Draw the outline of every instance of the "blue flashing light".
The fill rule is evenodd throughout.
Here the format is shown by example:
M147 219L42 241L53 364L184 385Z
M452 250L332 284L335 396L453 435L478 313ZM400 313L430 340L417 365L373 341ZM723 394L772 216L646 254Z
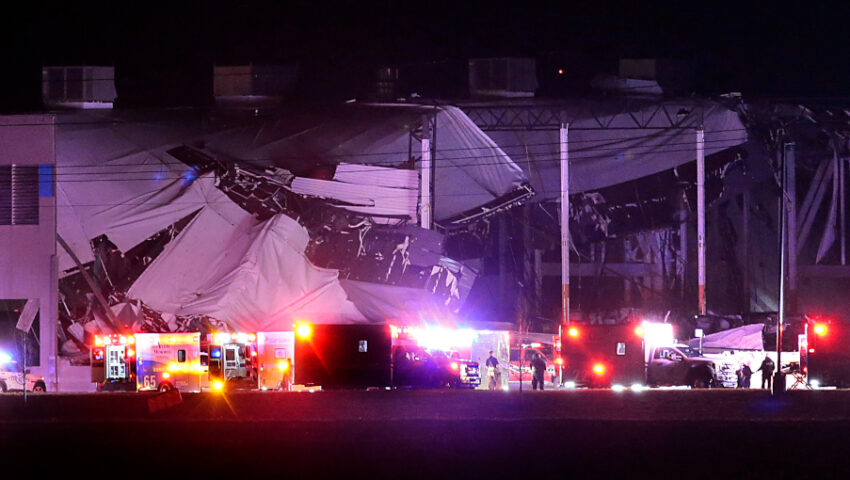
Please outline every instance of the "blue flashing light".
M185 186L193 182L198 176L198 170L194 168L188 168L181 174L181 184Z
M211 357L216 359L220 359L222 355L221 349L219 348L213 348L211 351Z

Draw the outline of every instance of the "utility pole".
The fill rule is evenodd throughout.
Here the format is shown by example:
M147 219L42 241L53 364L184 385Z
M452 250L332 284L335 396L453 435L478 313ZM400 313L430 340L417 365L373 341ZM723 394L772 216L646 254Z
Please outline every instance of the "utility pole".
M432 225L432 199L431 195L432 185L432 171L430 138L426 137L430 134L426 132L421 141L421 153L422 157L420 171L420 227L426 229L430 229Z
M780 272L778 316L776 334L776 344L777 360L773 383L773 395L779 395L785 393L785 378L781 370L781 360L782 332L784 324L785 306L785 284L786 262L786 251L788 247L788 238L789 204L786 193L788 178L787 162L788 158L787 153L793 151L793 143L790 151L787 144L780 154L780 216ZM790 160L793 160L793 152Z
M787 248L788 290L789 312L793 315L797 313L797 240L796 217L796 185L795 152L795 143L791 142L784 145L784 151L785 159L784 163L785 185L783 193L785 204L787 219L785 223Z
M697 233L698 255L698 308L700 315L706 315L707 311L706 304L706 254L705 231L705 169L704 146L704 131L701 126L696 133L697 165Z
M743 213L743 257L744 261L743 282L743 314L745 319L748 319L751 307L750 265L750 250L749 246L750 228L749 222L750 212L750 194L749 190L745 190L742 195Z
M558 331L558 342L562 341L562 332L564 327L570 324L569 298L570 272L569 229L569 159L568 136L568 124L562 122L559 133L560 141L560 217L561 229L560 234L561 252L562 313ZM559 377L562 384L563 378L563 365L558 365Z

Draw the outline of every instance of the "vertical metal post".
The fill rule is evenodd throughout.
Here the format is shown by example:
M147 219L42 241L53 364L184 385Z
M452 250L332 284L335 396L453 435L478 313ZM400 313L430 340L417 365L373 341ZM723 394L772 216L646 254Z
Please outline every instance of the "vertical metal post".
M794 315L797 311L797 251L796 208L796 185L795 162L795 143L785 143L785 159L784 163L785 179L785 192L783 192L785 202L787 219L785 223L787 248L788 270L788 288L789 312Z
M558 340L562 342L562 333L564 326L570 324L569 299L570 273L569 228L570 209L569 198L569 171L568 124L562 123L559 131L560 147L560 202L561 208L560 212L561 258L562 302L562 313L558 331ZM559 379L563 379L562 365L559 365Z
M704 147L704 131L701 127L697 132L696 146L697 150L697 230L698 256L698 309L700 314L704 316L707 312L706 303L706 271L705 216L705 170Z
M432 172L430 138L423 138L421 142L421 152L422 156L420 172L420 227L430 230L432 223L432 208L431 187Z
M838 194L840 198L838 199L840 208L841 218L838 219L839 229L841 233L841 265L847 265L847 239L845 236L845 229L844 224L845 218L845 211L844 184L844 162L847 160L841 157L838 161L838 174L839 178L838 182Z
M686 192L683 188L680 192L681 201L680 210L680 216L679 237L680 243L679 247L680 273L680 298L685 299L688 264L688 214Z
M569 308L570 263L569 246L569 164L568 141L568 124L562 124L560 130L560 203L561 207L560 214L560 223L561 229L560 233L562 268L561 267L562 293L562 313L561 324L566 325L570 323Z
M787 174L785 154L787 150L780 153L781 160L780 171L780 209L779 213L780 229L780 266L779 297L778 316L776 334L776 348L777 356L776 369L773 381L773 395L784 393L784 377L781 372L781 356L782 332L784 323L785 301L785 287L786 257L788 230L788 205L786 200Z
M750 193L746 189L743 193L743 257L744 261L743 282L743 314L745 319L749 317L751 306L750 266L750 254L749 241L750 233L749 234Z

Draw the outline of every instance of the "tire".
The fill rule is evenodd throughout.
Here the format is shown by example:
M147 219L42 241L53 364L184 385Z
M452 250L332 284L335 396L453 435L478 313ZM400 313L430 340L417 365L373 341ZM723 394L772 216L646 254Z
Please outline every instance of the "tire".
M1 381L0 382L0 392L5 393L7 392L7 386L5 382Z
M42 393L46 392L46 386L44 382L40 381L39 381L35 383L33 387L32 392L37 393Z
M157 389L159 392L163 393L171 391L174 389L173 385L168 382L162 382Z
M693 389L702 389L711 388L711 381L705 377L700 375L693 376L689 382L689 386Z

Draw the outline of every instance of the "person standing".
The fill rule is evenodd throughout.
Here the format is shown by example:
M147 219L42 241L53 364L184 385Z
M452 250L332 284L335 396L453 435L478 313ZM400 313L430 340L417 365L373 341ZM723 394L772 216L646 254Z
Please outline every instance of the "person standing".
M773 373L775 369L775 365L773 361L770 357L766 355L758 370L762 372L762 380L761 389L772 389L772 383Z
M750 367L748 363L744 363L741 369L741 383L740 388L749 389L750 387L751 376L754 374Z
M486 361L485 365L488 370L489 386L489 390L497 390L501 383L501 377L499 369L499 363L498 359L494 356L494 352L490 350L489 355Z
M539 389L540 391L544 390L544 378L546 370L546 363L541 354L538 353L530 364L532 371L532 384L533 390Z

